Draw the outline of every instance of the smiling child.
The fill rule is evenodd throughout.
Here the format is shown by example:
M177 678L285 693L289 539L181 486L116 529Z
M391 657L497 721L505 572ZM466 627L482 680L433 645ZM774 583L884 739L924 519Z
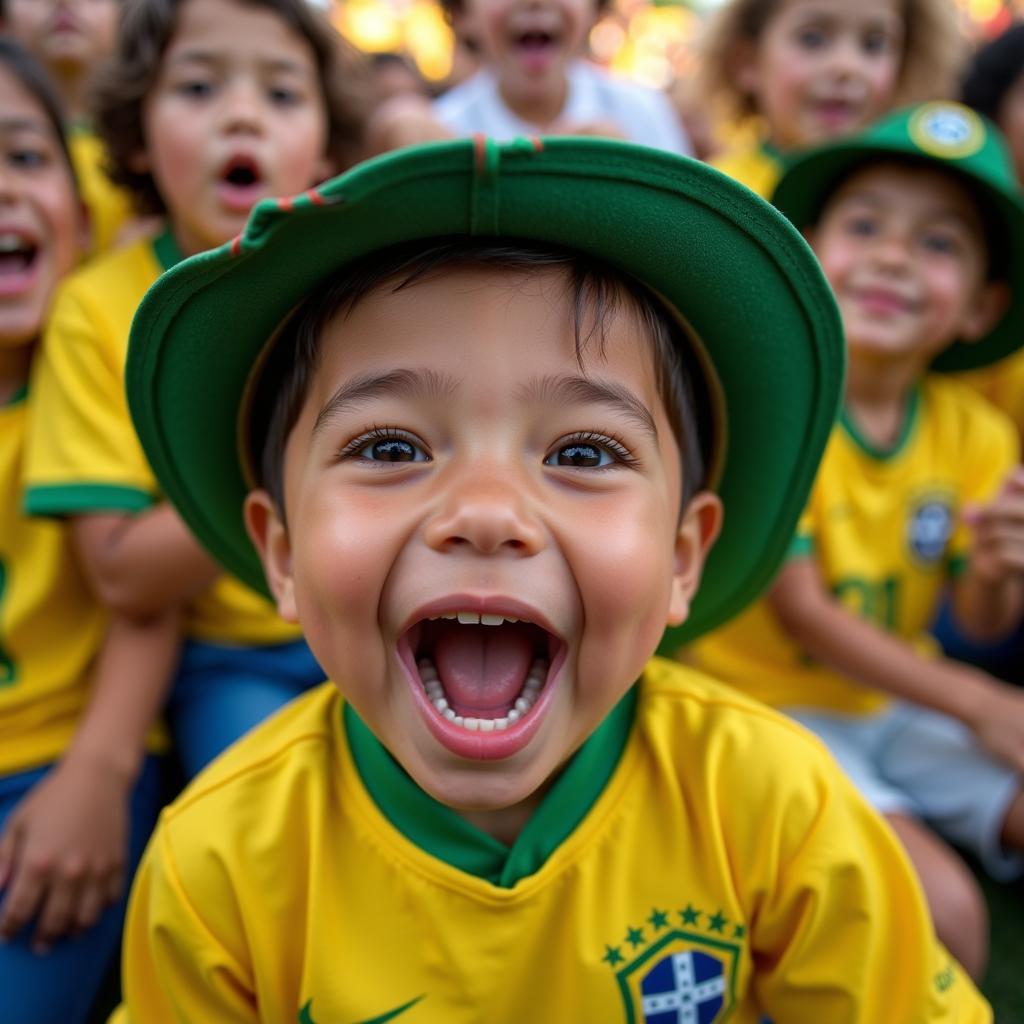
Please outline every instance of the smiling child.
M727 178L695 162L607 140L464 141L413 148L362 165L293 204L260 204L238 243L180 264L149 293L134 324L127 378L133 416L165 490L204 543L240 577L273 593L283 618L300 623L331 680L243 740L166 811L132 896L120 1021L420 1021L656 1022L694 1007L703 1021L759 1021L989 1020L985 1004L934 938L923 899L895 838L858 798L820 746L797 726L686 668L650 658L667 625L678 643L730 617L763 588L785 550L834 416L844 366L836 310L810 251L778 214ZM762 302L733 301L738 270Z

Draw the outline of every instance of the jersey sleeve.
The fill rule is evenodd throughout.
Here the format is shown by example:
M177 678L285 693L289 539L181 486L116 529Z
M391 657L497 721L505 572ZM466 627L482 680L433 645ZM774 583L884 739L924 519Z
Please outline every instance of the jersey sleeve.
M107 512L133 513L146 508L157 499L157 485L138 441L129 415L123 380L123 340L110 337L118 329L106 319L98 296L87 294L84 288L67 287L58 295L31 380L32 410L26 454L25 510L29 515L59 516Z
M911 865L894 835L845 780L837 776L833 781L820 781L821 801L817 815L793 856L780 863L777 884L766 896L751 932L753 953L760 966L755 983L761 1005L772 1020L871 1022L986 1024L992 1020L991 1009L959 966L935 938L929 913Z
M200 909L187 893L177 869L167 829L160 824L151 841L134 881L123 940L123 1003L111 1021L120 1024L181 1024L185 1022L216 1021L220 1024L257 1024L259 1018L250 972L204 920Z

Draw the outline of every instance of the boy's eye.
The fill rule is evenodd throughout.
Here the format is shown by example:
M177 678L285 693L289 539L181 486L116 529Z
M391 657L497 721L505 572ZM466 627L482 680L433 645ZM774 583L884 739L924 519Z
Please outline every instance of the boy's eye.
M272 103L276 105L287 106L292 106L296 104L300 101L301 97L299 92L293 88L282 86L273 86L268 91L269 97Z
M33 170L46 166L50 161L49 154L40 149L27 147L21 147L8 151L7 162L13 167L24 170Z
M797 43L802 47L808 49L817 49L822 47L827 43L828 39L826 32L822 29L814 27L805 27L798 32L796 37Z
M195 79L183 81L177 85L176 90L179 94L191 98L205 98L211 96L214 90L213 84L210 81Z
M887 33L880 31L872 31L864 35L862 39L861 45L864 52L870 55L880 55L890 52L892 48L892 42L890 37Z
M425 462L430 461L430 457L419 442L413 436L381 429L362 435L351 442L340 452L341 458L352 458L376 463Z
M846 223L846 229L848 234L864 237L870 236L876 232L876 221L874 217L862 215L860 216L853 216L848 219Z
M620 443L612 438L588 434L566 439L559 443L544 459L544 465L577 468L602 468L636 462L630 452Z
M928 250L934 253L947 254L952 254L958 251L959 247L958 240L950 235L935 233L931 233L924 236L922 240L924 247Z

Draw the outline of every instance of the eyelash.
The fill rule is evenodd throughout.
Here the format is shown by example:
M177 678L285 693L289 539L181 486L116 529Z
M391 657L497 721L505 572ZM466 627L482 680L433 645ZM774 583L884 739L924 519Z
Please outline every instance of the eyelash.
M560 449L576 444L590 444L604 448L612 454L617 461L609 466L590 468L605 470L615 468L617 464L632 467L639 465L639 460L622 441L613 435L602 434L592 431L579 431L560 439L553 445L545 456L545 461ZM338 459L343 460L357 458L360 451L375 441L388 440L402 440L422 450L427 456L427 461L433 461L425 444L413 434L402 429L386 425L376 425L351 440L338 451Z

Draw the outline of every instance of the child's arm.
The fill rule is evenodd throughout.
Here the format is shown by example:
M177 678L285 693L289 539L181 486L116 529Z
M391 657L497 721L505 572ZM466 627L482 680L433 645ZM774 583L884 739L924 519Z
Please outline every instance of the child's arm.
M1018 626L1024 614L1024 467L1017 467L1007 478L998 495L988 504L967 509L964 516L973 531L973 540L967 569L952 589L953 610L960 625L973 638L982 641L998 639Z
M804 652L828 667L860 683L960 719L973 730L982 744L995 756L1024 772L1024 691L1003 684L987 674L948 659L923 657L904 641L846 610L825 587L812 558L794 558L784 567L768 595L768 600L782 628Z
M11 937L36 916L38 921L32 942L42 952L60 935L81 930L93 924L105 907L120 898L124 886L130 797L142 765L147 734L159 711L176 663L179 645L179 621L174 613L142 621L114 615L97 662L91 700L71 744L56 767L32 789L10 817L0 841L0 937Z
M159 615L189 601L214 582L221 571L201 547L169 504L161 503L136 515L106 514L79 516L72 520L72 537L78 556L91 587L106 607L131 616Z

